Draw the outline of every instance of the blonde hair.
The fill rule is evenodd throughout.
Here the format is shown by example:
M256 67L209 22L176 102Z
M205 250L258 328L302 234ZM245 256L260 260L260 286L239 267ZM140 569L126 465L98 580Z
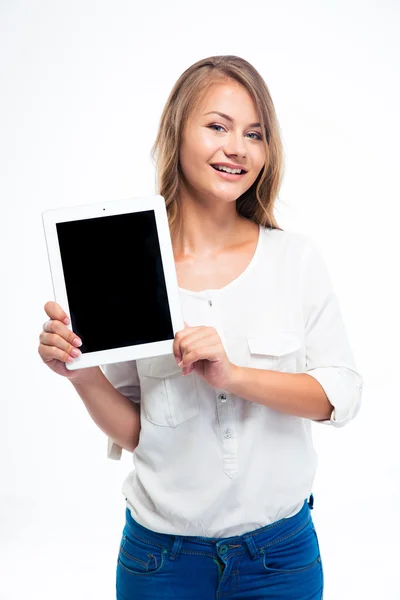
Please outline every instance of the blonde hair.
M179 193L182 174L179 163L179 154L182 132L189 116L210 86L217 82L227 80L235 80L247 90L254 102L261 126L266 152L266 160L263 168L253 185L235 201L238 214L256 223L275 229L281 229L276 222L273 212L274 204L279 191L283 175L283 153L282 142L275 108L265 81L254 67L247 61L237 56L223 55L202 59L185 70L176 82L163 109L156 139L151 152L152 156L155 161L158 178L158 192L165 200L171 236L181 229L182 221Z

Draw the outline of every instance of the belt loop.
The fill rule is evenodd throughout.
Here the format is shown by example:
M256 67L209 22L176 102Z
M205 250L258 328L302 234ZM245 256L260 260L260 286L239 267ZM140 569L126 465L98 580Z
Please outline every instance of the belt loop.
M257 547L254 542L253 537L244 537L243 539L247 546L251 557L253 560L259 557L260 555Z
M171 555L170 556L171 560L174 560L179 556L181 549L183 541L183 536L180 536L176 535L175 538L171 551Z
M314 509L313 508L314 502L314 497L312 493L311 493L308 503L310 510Z

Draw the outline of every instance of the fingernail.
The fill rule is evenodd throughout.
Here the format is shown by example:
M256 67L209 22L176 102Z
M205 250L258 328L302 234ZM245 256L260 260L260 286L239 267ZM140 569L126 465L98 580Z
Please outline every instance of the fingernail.
M72 355L76 357L80 355L81 353L81 351L80 350L75 348L71 352Z
M178 366L181 367L183 364L183 359L179 364L178 362Z
M70 322L68 317L66 318L65 318L63 322L64 322L65 325L68 325L69 323Z
M79 338L75 338L73 341L74 345L79 346L83 345L82 344L82 342Z

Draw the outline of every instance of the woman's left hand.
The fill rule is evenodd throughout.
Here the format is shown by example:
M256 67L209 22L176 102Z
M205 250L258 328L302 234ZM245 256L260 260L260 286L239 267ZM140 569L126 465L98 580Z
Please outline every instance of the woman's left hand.
M214 387L223 389L227 389L233 378L236 366L230 362L228 358L219 335L214 327L201 326L193 327L189 327L185 322L185 329L177 332L173 344L173 352L178 365L182 360L183 375L187 375L194 370L201 378Z

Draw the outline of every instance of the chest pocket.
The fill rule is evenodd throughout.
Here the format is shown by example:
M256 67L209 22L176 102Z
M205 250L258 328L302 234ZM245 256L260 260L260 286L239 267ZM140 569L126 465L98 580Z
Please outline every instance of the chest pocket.
M141 408L150 422L156 425L170 427L175 427L196 416L199 412L198 398L194 371L187 376L182 376L182 370L177 364L173 354L142 359L137 359L137 367L141 388Z
M255 368L293 373L304 370L299 366L303 356L302 352L303 346L301 337L295 332L287 331L268 331L258 335L247 336L248 347L250 355L249 366Z

